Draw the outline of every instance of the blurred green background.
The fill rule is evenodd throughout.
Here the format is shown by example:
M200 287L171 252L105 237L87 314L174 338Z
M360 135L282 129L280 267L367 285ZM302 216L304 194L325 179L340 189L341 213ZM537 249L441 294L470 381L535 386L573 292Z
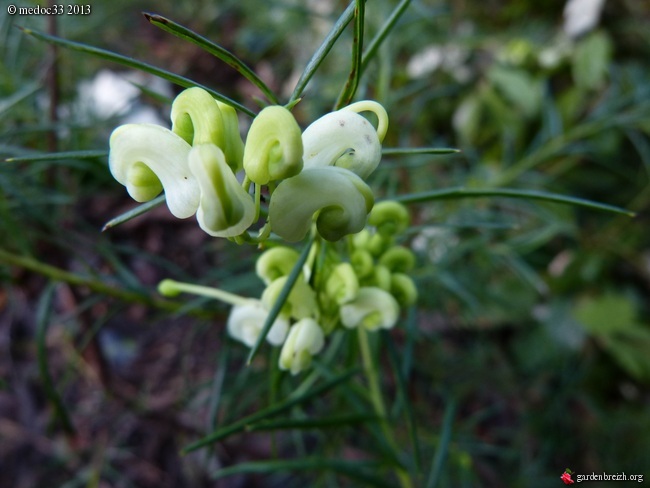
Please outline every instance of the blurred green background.
M451 156L386 157L369 182L381 197L452 187L543 190L621 206L637 213L636 218L540 201L501 198L451 199L410 206L414 222L408 242L418 255L419 303L390 334L408 393L402 397L384 343L378 353L387 368L381 378L398 439L417 474L413 486L559 486L562 471L650 474L650 63L650 3L636 0L577 2L565 13L565 0L412 1L365 71L356 99L372 98L386 106L391 122L385 147L458 147L463 153ZM0 27L0 487L359 486L362 482L334 469L274 469L215 480L219 468L268 459L342 458L358 462L380 459L382 451L365 425L245 433L184 457L178 453L186 444L291 392L300 381L270 373L274 353L266 349L249 368L244 365L247 351L224 334L226 306L200 299L160 300L154 288L162 278L195 281L254 297L263 289L254 272L256 249L209 238L191 220L177 221L163 207L101 234L102 225L135 205L108 172L105 155L111 130L128 120L168 124L169 102L180 88L87 54L51 46L19 31L18 25L134 57L209 86L255 110L259 93L224 63L146 22L142 10L162 14L231 50L251 67L286 101L306 63L348 3L336 1L92 1L90 15L8 16L6 7L38 4L1 1ZM330 53L294 111L302 127L331 108L348 75L352 34L349 26ZM291 410L293 419L346 411L354 386L334 389L312 404ZM366 3L366 43L379 29L399 2L376 0ZM42 160L50 152L99 151L99 153ZM354 365L356 358L325 358L317 367L326 372L337 360ZM417 443L413 439L409 418L415 419Z

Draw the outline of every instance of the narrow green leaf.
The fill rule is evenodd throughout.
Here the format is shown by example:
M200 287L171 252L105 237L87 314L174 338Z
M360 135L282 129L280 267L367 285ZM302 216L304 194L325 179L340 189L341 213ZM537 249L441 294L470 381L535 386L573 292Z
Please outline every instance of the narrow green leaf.
M170 105L173 103L174 97L165 95L155 90L154 90L143 84L129 81L130 84L138 89L142 94L156 102L163 105Z
M36 340L37 344L37 358L40 375L42 380L45 393L49 400L53 406L55 414L61 422L64 430L69 435L75 435L75 430L64 404L55 387L51 376L49 370L46 347L46 339L47 331L50 320L54 288L54 284L50 283L46 288L38 303Z
M254 71L232 53L224 48L187 28L175 22L160 15L143 12L143 14L148 21L154 25L180 38L190 42L225 62L261 90L271 103L278 104L278 99L270 89L257 75Z
M355 1L352 1L341 16L336 22L322 43L307 64L290 98L289 104L297 101L301 96L305 88L331 49L354 16L355 8Z
M231 341L223 340L219 348L218 355L218 365L213 378L208 411L208 429L213 431L217 429L219 407L220 407L223 394L223 387L228 369L228 361Z
M441 154L439 155L460 153L461 150L453 148L425 148L383 148L381 153L385 156L403 156L429 154Z
M22 87L22 88L6 98L0 99L0 114L4 113L4 112L9 110L22 101L29 97L35 93L42 87L38 82L33 82L29 84Z
M275 421L263 421L247 427L245 431L264 431L294 429L313 429L334 428L346 426L351 424L356 425L367 422L377 422L380 418L375 415L361 414L354 414L352 415L345 415L325 418L305 419L290 419Z
M365 0L356 0L354 29L352 51L352 64L348 79L336 103L335 108L339 109L349 104L356 93L361 75L361 67L363 48L365 9Z
M206 86L197 83L189 79L143 62L136 60L132 58L99 48L54 36L29 29L21 28L24 33L43 41L77 51L91 54L110 61L132 68L146 72L167 80L182 87L187 88L196 86L205 90L218 100L252 117L256 114L246 107Z
M437 485L441 475L447 455L452 434L452 426L454 418L456 406L455 399L452 399L448 401L444 414L440 437L440 441L436 450L432 464L432 468L428 480L426 487L429 488L435 488Z
M215 479L231 476L237 474L260 473L271 473L287 471L332 471L352 479L360 481L370 486L392 488L396 485L386 482L386 478L371 474L376 472L382 467L375 461L359 461L335 460L324 458L305 458L293 460L277 460L242 463L232 467L221 469L214 474Z
M319 386L301 395L295 396L261 410L214 432L203 438L185 447L182 452L186 454L195 450L223 439L233 434L245 431L247 427L259 421L266 419L284 412L295 406L306 402L323 394L330 389L346 381L359 371L355 368L333 378L325 382Z
M62 281L75 286L85 286L94 292L111 296L129 303L140 303L155 307L172 312L176 312L184 305L177 302L155 299L151 293L141 293L120 288L106 284L106 279L102 277L97 278L90 276L84 276L66 271L62 269L43 263L30 257L17 255L0 248L0 262L20 267L47 277L56 281ZM198 310L193 311L193 315L207 317L211 317L211 314Z
M112 219L102 227L102 232L124 223L149 211L165 202L165 195L163 194L150 201L140 205Z
M314 241L312 237L308 241L304 247L299 258L288 277L286 282L279 295L277 300L271 309L260 334L255 344L251 350L246 363L250 364L253 358L261 346L274 322L279 314L296 282L302 271L304 265L307 259L312 245Z
M402 0L395 8L372 40L363 56L361 64L361 75L363 73L383 42L395 26L401 16L411 3L411 0Z
M83 151L74 151L42 154L40 153L33 155L11 157L5 159L5 162L12 163L17 162L52 161L70 159L95 159L109 156L107 150L85 150Z
M575 197L568 196L533 190L524 190L500 188L501 189L469 189L462 187L455 187L445 189L413 194L404 195L390 198L405 204L419 203L437 200L450 199L492 197L518 198L534 200L539 200L585 207L591 209L611 212L626 215L633 218L636 214L634 212L618 207Z

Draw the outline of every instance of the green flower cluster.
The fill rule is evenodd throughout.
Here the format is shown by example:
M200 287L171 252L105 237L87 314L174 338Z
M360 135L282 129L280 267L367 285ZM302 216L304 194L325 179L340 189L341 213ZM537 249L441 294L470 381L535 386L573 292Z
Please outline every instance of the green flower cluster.
M109 167L116 180L125 186L132 197L139 202L151 200L164 190L167 204L172 214L181 219L195 215L201 228L210 235L244 241L262 242L273 232L291 243L303 239L315 220L317 230L323 238L333 241L362 230L374 202L373 193L364 180L377 166L381 158L381 143L387 130L388 118L382 106L374 101L362 101L326 115L312 123L303 133L289 110L281 106L267 106L253 120L244 143L240 135L237 114L233 108L215 100L203 89L195 87L183 91L173 102L171 112L172 130L151 124L126 124L115 129L110 139ZM270 196L268 219L255 238L247 232L259 219L262 186L267 186ZM373 111L378 119L377 129L359 113Z
M326 337L338 328L354 329L361 326L370 331L392 328L397 322L401 308L411 305L417 300L417 290L412 280L407 274L414 267L415 257L408 248L396 244L397 237L409 227L409 214L401 204L391 201L376 204L369 216L369 227L354 235L349 235L345 255L333 244L318 240L313 245L306 263L267 337L271 344L282 347L279 363L280 368L295 374L309 367L313 356L324 347ZM228 330L231 336L251 347L255 344L271 309L278 299L291 271L299 260L299 255L293 248L278 246L267 250L257 259L256 272L267 286L259 300L249 300L233 307L228 322Z

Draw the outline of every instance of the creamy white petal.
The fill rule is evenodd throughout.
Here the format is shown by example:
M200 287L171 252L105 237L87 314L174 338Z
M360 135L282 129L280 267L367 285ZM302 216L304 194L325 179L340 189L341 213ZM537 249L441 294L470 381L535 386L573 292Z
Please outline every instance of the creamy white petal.
M255 218L255 205L251 196L242 188L233 172L226 162L223 152L216 146L212 144L202 144L192 148L189 154L189 163L190 169L197 181L200 189L200 201L197 213L197 219L201 228L210 235L218 237L233 237L241 234L252 225Z
M370 330L375 330L379 328L391 328L396 324L399 313L399 305L393 296L386 291L375 287L361 287L355 300L341 306L340 313L341 321L345 327L351 328L362 326Z
M318 213L316 220L318 231L326 240L335 241L348 234L356 233L362 230L366 223L367 217L374 203L374 198L371 190L360 177L348 170L336 167L305 169L297 176L281 181L272 196L269 208L269 213L272 230L287 241L294 242L301 240L310 228L314 214Z
M230 335L235 339L245 344L249 347L253 347L256 342L268 316L268 311L259 300L250 300L247 304L236 306L232 308L227 324L227 328ZM269 343L276 346L283 344L288 332L289 326L288 320L278 317L274 322L266 338Z
M115 179L126 187L128 192L136 201L142 202L154 199L164 188L167 204L172 214L179 218L186 218L196 213L199 202L199 190L198 183L188 167L188 157L191 146L179 136L164 127L151 124L126 124L115 129L110 138L109 168Z

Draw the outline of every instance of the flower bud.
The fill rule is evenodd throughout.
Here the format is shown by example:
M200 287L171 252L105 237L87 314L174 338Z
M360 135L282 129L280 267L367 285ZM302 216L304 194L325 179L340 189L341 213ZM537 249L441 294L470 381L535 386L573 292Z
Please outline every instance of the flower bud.
M358 280L354 270L350 263L340 263L332 271L327 280L325 289L328 296L334 300L339 305L349 302L356 298L359 288Z
M383 201L376 204L368 218L368 224L377 228L377 232L383 236L390 237L400 234L406 230L410 224L410 217L406 207L399 203L394 201Z
M276 279L281 277L288 276L293 268L294 264L298 261L299 256L298 252L291 248L283 246L277 246L269 249L259 256L256 263L256 274L268 285Z
M231 107L214 99L207 91L198 87L192 87L181 92L174 101L171 109L172 131L177 134L193 146L201 144L214 144L223 151L227 163L234 173L241 169L243 153L243 142L239 133L239 127L236 111Z
M302 154L303 147L300 128L290 111L281 106L270 106L263 109L252 122L244 149L244 170L251 181L258 184L265 185L272 181L284 179L297 175L303 168Z
M366 250L370 240L371 234L368 229L364 229L357 233L352 236L352 243L354 249Z
M356 274L360 278L364 278L368 276L373 273L374 267L374 262L372 257L369 252L362 249L358 249L353 252L350 257L350 261L353 268Z
M415 264L415 257L412 251L402 246L393 246L383 253L379 259L379 263L387 267L392 273L399 272L404 273L412 270Z
M297 374L311 365L312 356L320 352L324 346L324 335L322 330L316 321L310 318L304 318L296 323L292 326L281 350L279 361L279 365L280 369L290 371L293 376Z
M391 287L391 274L389 270L385 266L381 265L377 265L374 269L373 276L374 285L379 288L386 291L390 291Z
M390 291L401 307L407 307L413 305L417 301L418 293L417 289L412 279L408 276L402 273L393 273L391 276L391 282Z
M311 287L306 283L302 277L299 277L295 283L281 311L282 315L293 318L298 320L309 317L317 317L319 312L315 293ZM264 289L261 299L266 308L270 310L277 300L288 278L289 277L285 276L276 279Z

